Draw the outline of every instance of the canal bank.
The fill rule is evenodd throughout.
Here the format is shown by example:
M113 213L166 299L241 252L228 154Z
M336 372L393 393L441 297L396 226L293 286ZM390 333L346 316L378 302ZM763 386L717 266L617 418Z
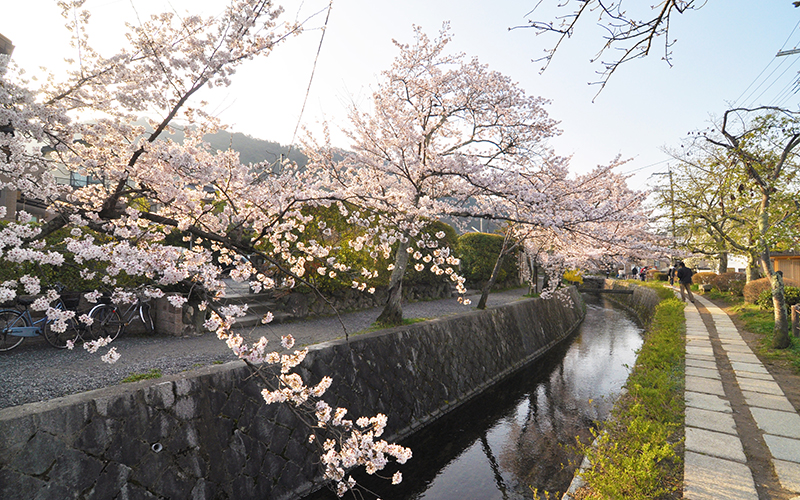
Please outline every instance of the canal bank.
M298 426L292 414L283 406L265 406L260 398L260 388L247 379L247 369L236 362L152 381L93 391L56 400L0 410L0 494L5 498L112 498L124 491L126 495L152 495L159 498L294 498L312 488L318 473L314 460L315 452L306 442L307 433ZM568 296L549 300L531 299L485 311L479 311L355 337L351 342L335 341L314 347L301 370L314 378L332 374L338 382L330 393L331 403L349 407L352 415L383 413L389 414L388 438L397 440L475 397L485 388L515 372L571 334L583 317L582 299L573 288Z
M642 328L628 311L617 307L597 294L586 294L586 318L573 335L522 370L492 387L474 399L400 443L414 450L414 458L399 468L405 480L397 487L362 473L356 474L357 480L380 498L444 500L482 499L527 500L534 498L532 491L563 492L572 479L576 464L581 458L576 442L576 436L583 442L591 442L591 432L597 422L605 420L636 359L636 353L642 342ZM320 491L304 500L333 500L338 497L331 491ZM391 475L395 469L391 468L383 475Z

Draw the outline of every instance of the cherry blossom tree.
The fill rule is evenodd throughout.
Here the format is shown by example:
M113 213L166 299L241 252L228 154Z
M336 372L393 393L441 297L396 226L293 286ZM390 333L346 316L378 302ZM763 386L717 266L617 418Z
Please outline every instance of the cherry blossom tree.
M502 179L518 168L532 168L537 159L554 155L546 146L547 139L558 133L555 122L545 113L545 99L529 96L507 77L461 54L450 55L445 51L451 38L446 23L437 37L431 40L419 27L414 27L414 42L410 44L394 43L400 51L391 68L383 73L381 82L372 97L372 108L368 110L350 109L350 126L346 131L352 142L352 152L337 162L332 150L315 146L309 154L317 164L328 168L333 186L355 203L391 217L399 230L387 304L377 321L393 325L403 320L401 303L403 277L411 257L425 258L421 249L409 247L409 240L427 220L454 214L463 215L474 209L476 198L486 195L502 195L495 187L512 184ZM462 280L450 274L459 290L463 291Z
M381 415L353 422L343 418L345 409L327 407L322 397L331 381L327 378L310 387L292 370L303 360L306 350L285 354L268 350L266 338L248 346L231 327L247 307L221 306L215 301L226 293L220 277L223 266L232 268L230 276L257 289L294 286L303 282L311 264L327 266L344 274L353 271L338 261L335 248L320 241L299 238L313 219L302 208L332 204L331 190L320 190L320 177L287 164L277 173L268 164L243 165L234 151L213 151L202 137L221 126L199 99L208 88L228 86L237 69L247 61L269 55L279 44L302 31L301 24L283 21L281 8L268 0L231 0L219 15L206 17L165 13L128 28L128 45L110 57L93 50L88 37L89 12L82 9L83 0L66 0L59 3L73 37L74 61L68 74L38 82L25 80L24 72L12 65L0 82L0 174L1 188L18 191L23 198L48 209L39 222L23 211L0 229L0 259L14 269L72 265L80 268L83 280L99 282L114 292L113 300L133 300L130 278L154 297L164 296L161 288L181 284L209 315L205 324L259 375L263 366L280 365L277 378L263 377L265 402L289 404L305 415L314 435L330 437L318 440L325 477L337 482L340 493L354 487L345 470L363 464L370 473L381 469L390 455L405 462L411 451L378 440L387 417ZM11 300L19 293L38 294L49 284L35 270L0 283L0 300ZM50 289L31 306L54 320L53 329L65 328L75 314L51 307L58 295ZM58 184L55 172L66 172L92 181L80 186ZM381 243L379 238L366 238L358 243L368 253ZM179 144L168 135L180 123L187 137ZM96 339L83 346L92 352L108 344L108 339ZM167 245L167 236L181 235L186 246ZM188 300L186 296L171 296L170 301L178 307ZM149 127L134 125L141 114L149 117ZM54 244L47 237L65 230L67 235ZM112 347L103 358L112 363L119 355ZM86 294L90 302L99 299L100 289ZM293 340L285 338L282 347L292 350ZM364 216L353 223L370 225Z
M616 174L614 170L625 162L617 159L605 166L600 166L588 173L572 177L567 176L567 160L563 158L560 166L534 175L521 174L514 180L513 197L491 198L498 206L494 207L494 218L508 220L503 248L495 265L496 272L505 254L520 246L529 257L534 256L550 276L549 287L544 293L551 293L560 283L559 277L568 269L586 268L619 258L642 258L667 253L668 249L648 228L650 211L643 205L648 193L631 190L626 183L628 176ZM479 308L485 305L488 286L480 297Z

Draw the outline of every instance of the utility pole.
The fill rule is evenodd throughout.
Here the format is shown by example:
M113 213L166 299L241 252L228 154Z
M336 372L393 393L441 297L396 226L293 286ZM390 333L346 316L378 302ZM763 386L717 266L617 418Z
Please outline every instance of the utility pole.
M6 206L6 220L14 220L16 217L17 191L6 188L0 191L0 206ZM0 33L0 78L4 74L7 68L7 63L15 47L10 40ZM10 121L6 124L0 123L0 134L14 136L14 130ZM1 147L0 151L3 155L0 159L0 161L10 162L11 150L6 147ZM4 181L8 180L4 175L0 179Z

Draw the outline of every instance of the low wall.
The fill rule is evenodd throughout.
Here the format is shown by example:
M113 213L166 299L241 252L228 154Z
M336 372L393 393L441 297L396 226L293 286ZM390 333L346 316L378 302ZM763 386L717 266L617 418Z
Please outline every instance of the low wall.
M660 301L659 295L648 287L629 282L609 279L605 281L605 288L612 289L632 289L634 294L617 294L608 297L612 300L618 303L635 314L643 324L648 325L653 316L656 307Z
M158 379L112 387L48 401L0 410L0 499L111 499L115 498L204 499L297 498L319 486L319 473L315 460L316 451L307 442L308 433L286 405L265 405L247 367L239 361ZM349 408L351 418L382 412L389 416L385 437L394 442L449 411L525 365L568 336L582 321L585 309L575 288L568 290L569 299L528 299L509 305L357 336L348 343L337 341L314 346L298 371L313 383L326 374L335 380L325 397L330 404Z

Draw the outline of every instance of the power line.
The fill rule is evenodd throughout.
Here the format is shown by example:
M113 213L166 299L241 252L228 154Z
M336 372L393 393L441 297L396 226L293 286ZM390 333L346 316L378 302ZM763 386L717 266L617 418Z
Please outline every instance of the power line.
M303 114L306 107L307 101L310 94L311 87L316 69L328 24L330 15L332 8L333 0L330 0L324 24L322 28L322 32L317 50L308 84L298 120L288 149L287 156L293 149L297 133L301 123Z
M761 77L764 73L775 61L775 57L772 57L768 63L747 87L737 98L734 102L734 105L742 100L745 95L750 89ZM784 42L779 51L781 53L800 25L800 20L798 22ZM783 65L783 60L770 74L769 76L752 91L750 95L756 92L766 81L773 74Z

